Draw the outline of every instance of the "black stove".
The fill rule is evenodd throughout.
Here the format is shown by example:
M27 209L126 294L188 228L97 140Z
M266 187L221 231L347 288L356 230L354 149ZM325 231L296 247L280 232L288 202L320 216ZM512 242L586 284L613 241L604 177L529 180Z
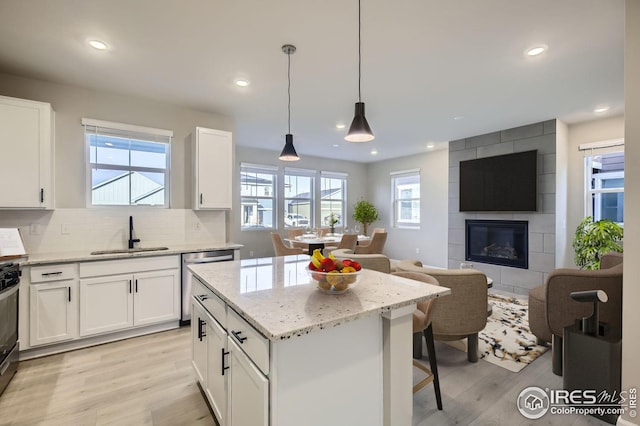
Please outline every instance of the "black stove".
M0 394L2 394L11 379L17 370L19 345L18 338L18 309L20 274L21 276L20 264L11 260L0 258Z

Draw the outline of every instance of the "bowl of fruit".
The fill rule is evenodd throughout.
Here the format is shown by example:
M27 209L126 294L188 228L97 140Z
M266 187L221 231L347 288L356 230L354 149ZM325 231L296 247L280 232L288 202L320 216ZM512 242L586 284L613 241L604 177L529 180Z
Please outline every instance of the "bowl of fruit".
M345 292L350 288L354 287L359 283L361 272L361 265L356 261L348 259L336 259L331 255L328 257L323 256L320 250L315 250L311 258L311 260L307 268L307 272L310 277L317 285L318 289L327 294L341 294Z

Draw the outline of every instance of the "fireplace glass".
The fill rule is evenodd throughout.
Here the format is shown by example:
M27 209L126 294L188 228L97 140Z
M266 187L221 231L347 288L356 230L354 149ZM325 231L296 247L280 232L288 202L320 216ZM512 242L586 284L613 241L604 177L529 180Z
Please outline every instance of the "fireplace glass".
M466 254L465 259L471 261L519 268L528 269L528 221L480 220L466 220L465 247Z

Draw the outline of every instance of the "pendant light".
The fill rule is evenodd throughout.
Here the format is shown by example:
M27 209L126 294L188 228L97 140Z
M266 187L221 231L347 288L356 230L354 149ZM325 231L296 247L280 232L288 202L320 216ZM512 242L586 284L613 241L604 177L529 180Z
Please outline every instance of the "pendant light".
M293 145L293 136L291 133L291 73L291 55L296 51L296 47L289 44L282 45L282 51L288 56L288 132L285 137L285 145L280 155L279 159L285 161L296 161L300 159Z
M350 142L367 142L373 140L374 136L365 116L365 105L361 98L361 1L358 0L358 102L355 103L355 111L354 118L347 134L344 139Z

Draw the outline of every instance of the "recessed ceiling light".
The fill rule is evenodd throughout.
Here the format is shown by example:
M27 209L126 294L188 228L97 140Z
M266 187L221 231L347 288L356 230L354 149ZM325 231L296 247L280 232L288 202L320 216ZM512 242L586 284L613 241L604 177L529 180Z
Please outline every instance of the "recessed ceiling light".
M464 119L464 116L455 116L454 115L453 120L457 120L456 121Z
M342 123L337 123L336 126L337 129L342 129L346 128L346 124Z
M106 50L108 49L108 45L105 43L99 40L89 40L88 43L90 46L97 50Z
M375 149L372 149L370 153L372 154L370 155L377 155L378 153L379 152Z
M236 86L241 87L246 87L250 84L248 80L244 79L237 79L233 82L235 82Z
M543 45L538 45L530 48L525 51L526 55L531 56L537 56L541 54L547 50L549 46Z
M335 147L339 147L341 145L337 144L334 144L331 146Z
M105 145L111 147L113 147L113 143L107 142L105 142Z
M609 111L610 107L608 106L602 105L604 106L600 106L594 109L594 113L603 113Z
M432 143L428 143L427 146L428 149L432 149L436 146Z

